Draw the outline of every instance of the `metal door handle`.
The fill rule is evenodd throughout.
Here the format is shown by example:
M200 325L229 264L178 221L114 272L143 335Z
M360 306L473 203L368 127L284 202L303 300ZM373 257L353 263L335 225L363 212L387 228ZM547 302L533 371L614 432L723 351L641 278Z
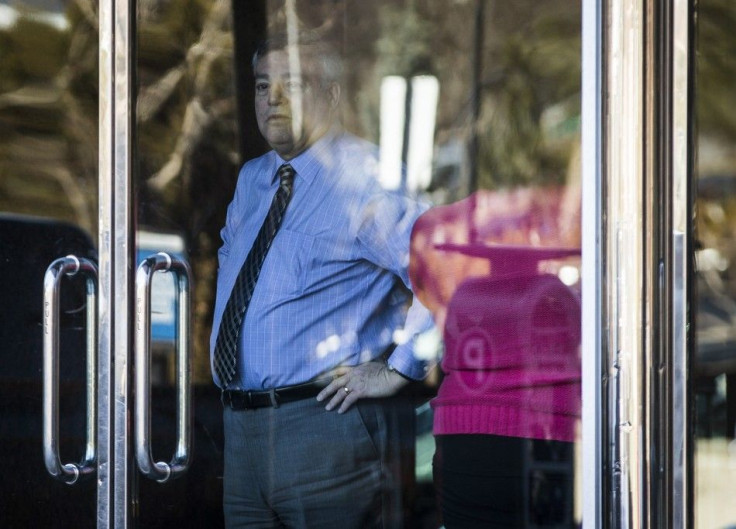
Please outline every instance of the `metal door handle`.
M96 460L96 352L97 345L96 306L97 270L95 264L86 259L71 255L56 260L47 268L44 278L43 337L43 442L44 458L47 470L55 478L68 484L74 484L81 477L92 474L95 470ZM86 448L85 453L80 463L61 463L59 451L59 419L58 415L59 365L59 302L61 279L65 276L73 276L79 272L86 278L86 339L87 371L86 375L87 399Z
M189 293L191 274L187 263L165 253L158 253L147 258L139 265L136 276L135 383L136 394L135 405L135 443L137 464L141 472L149 478L162 482L178 477L188 469L191 438L190 418L191 412L189 351L190 341L190 298ZM175 453L170 462L153 462L150 435L151 430L150 395L150 383L151 287L153 274L157 271L174 273L177 286L177 333L176 346L178 406L177 413L177 445Z

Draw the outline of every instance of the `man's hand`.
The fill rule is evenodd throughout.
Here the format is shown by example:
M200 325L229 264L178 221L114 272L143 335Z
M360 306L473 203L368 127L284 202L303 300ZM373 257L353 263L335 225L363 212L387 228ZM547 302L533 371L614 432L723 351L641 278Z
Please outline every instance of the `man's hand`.
M362 398L373 398L386 397L394 394L409 381L395 372L389 371L385 363L372 361L350 368L340 368L335 379L318 394L317 400L321 402L332 396L326 407L328 411L333 410L339 405L338 413L342 413L348 410L353 403Z

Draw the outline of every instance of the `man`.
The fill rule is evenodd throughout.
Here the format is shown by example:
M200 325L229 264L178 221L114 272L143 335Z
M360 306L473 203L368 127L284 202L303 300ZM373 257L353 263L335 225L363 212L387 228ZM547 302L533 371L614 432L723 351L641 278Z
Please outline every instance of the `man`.
M297 43L278 36L261 45L254 57L256 115L259 129L273 150L243 165L223 230L211 346L214 380L223 390L225 438L224 510L228 527L384 527L401 526L390 499L400 480L388 471L391 442L388 421L380 398L392 395L410 380L424 378L427 366L413 356L413 337L431 326L431 315L417 302L406 312L410 298L407 268L410 233L415 220L426 208L407 197L381 189L377 182L378 159L376 147L338 130L340 59L327 45L303 33Z

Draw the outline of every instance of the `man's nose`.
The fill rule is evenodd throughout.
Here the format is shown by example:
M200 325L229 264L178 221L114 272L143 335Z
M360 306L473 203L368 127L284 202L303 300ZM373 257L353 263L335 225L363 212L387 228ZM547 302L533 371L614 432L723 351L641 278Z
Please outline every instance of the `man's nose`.
M284 100L285 94L285 88L283 83L279 82L273 82L269 88L268 96L268 100L269 104L273 105L278 104Z

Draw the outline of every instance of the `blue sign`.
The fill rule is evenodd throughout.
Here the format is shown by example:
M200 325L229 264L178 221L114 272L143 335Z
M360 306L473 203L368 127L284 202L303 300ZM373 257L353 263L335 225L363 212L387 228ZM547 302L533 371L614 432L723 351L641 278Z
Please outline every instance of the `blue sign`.
M176 336L177 294L174 274L160 271L153 275L151 287L151 342L173 342ZM179 235L165 234L160 234L149 232L138 232L137 265L150 256L160 252L164 252L183 260L184 246L183 240Z

